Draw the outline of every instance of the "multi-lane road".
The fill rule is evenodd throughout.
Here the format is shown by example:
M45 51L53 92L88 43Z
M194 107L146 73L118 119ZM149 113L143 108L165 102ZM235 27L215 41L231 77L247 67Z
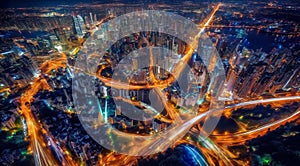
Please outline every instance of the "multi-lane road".
M148 155L154 153L152 151L159 152L173 146L180 139L188 132L192 133L196 138L198 131L193 127L197 124L205 119L209 114L209 112L205 112L194 116L185 117L183 121L180 114L166 99L161 89L170 85L180 74L186 63L190 58L197 45L197 42L200 36L213 20L215 14L221 5L217 4L213 9L211 13L203 23L199 25L200 29L198 34L195 38L195 42L189 51L175 67L173 71L174 77L170 77L168 81L152 81L156 84L150 85L129 85L126 83L110 79L100 75L94 74L92 75L97 77L108 86L118 89L122 89L126 87L129 89L155 89L156 91L163 101L165 107L174 124L170 130L161 133L150 139L133 139L139 136L137 135L118 132L113 133L121 137L126 137L126 139L131 141L132 145L141 145L139 146L133 146L130 153L137 155ZM33 100L33 96L40 90L45 89L52 90L42 75L35 80L31 86L21 97L21 103L20 110L24 117L27 123L30 140L30 145L29 150L32 151L36 165L79 165L71 157L65 154L61 148L56 143L48 132L49 131L40 132L44 129L32 113L29 106ZM237 144L253 138L258 134L265 133L270 129L274 129L285 123L293 120L299 118L300 109L289 116L265 125L259 127L255 129L245 131L226 135L212 135L211 138L214 142L203 139L201 140L206 142L207 147L213 151L218 156L228 163L230 163L228 156L224 152L217 144ZM277 102L285 102L298 101L300 100L300 96L290 96L267 99L263 99L251 101L247 101L227 106L224 109L234 111L237 108L248 106ZM60 59L45 62L41 68L43 74L48 73L53 69L60 67L66 67L67 59L64 54ZM143 103L138 103L149 111L155 112L155 109ZM119 157L112 157L113 154L102 157L108 162ZM45 136L49 139L50 147L45 146ZM125 157L128 163L133 157ZM222 110L216 110L215 113L223 113L223 108ZM50 148L54 149L54 154L50 149ZM102 19L100 23L105 22ZM58 159L53 156L58 156Z

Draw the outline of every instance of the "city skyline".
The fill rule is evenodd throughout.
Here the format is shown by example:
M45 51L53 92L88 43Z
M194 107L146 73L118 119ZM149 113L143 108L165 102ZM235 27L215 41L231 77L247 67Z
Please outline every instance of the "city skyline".
M299 146L300 82L299 3L294 1L202 1L170 1L166 2L146 1L87 1L37 2L1 4L0 29L0 116L1 120L0 141L2 145L0 153L0 162L4 165L192 165L293 165L299 161Z

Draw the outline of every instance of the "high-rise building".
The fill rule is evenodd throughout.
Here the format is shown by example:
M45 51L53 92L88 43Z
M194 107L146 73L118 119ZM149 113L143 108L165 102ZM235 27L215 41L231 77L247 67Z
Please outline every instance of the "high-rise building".
M97 15L95 13L94 16L93 22L96 24L97 22Z
M75 33L76 34L81 37L84 36L85 32L85 28L84 19L79 15L75 16L73 16L74 29Z
M28 85L35 73L36 69L34 66L32 60L27 57L22 55L18 55L15 50L10 50L12 51L5 52L0 54L2 58L0 60L0 85L6 86L9 87L13 87L17 86L22 87Z
M92 13L89 13L90 15L91 24L94 25L94 23Z

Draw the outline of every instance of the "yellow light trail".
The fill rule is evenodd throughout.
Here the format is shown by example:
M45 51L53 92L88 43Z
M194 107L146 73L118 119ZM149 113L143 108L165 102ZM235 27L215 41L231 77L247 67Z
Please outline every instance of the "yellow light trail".
M22 95L20 99L20 112L24 117L27 124L28 132L29 137L31 137L31 142L29 147L29 151L32 150L35 162L35 165L47 165L51 166L56 165L60 165L56 160L51 152L46 148L40 145L46 144L42 135L37 133L41 130L37 128L40 125L34 117L30 109L29 104L33 101L33 97L38 91L43 90L51 90L51 88L43 77L43 75L41 75L35 79L28 89ZM53 69L57 69L61 67L66 69L67 63L67 57L63 52L60 57L49 61L45 61L40 67L42 74L49 74ZM72 158L68 157L64 157L63 160L67 165L73 166L78 165ZM111 16L103 19L98 22L97 26L103 24L104 20L111 17ZM47 132L44 134L49 135Z

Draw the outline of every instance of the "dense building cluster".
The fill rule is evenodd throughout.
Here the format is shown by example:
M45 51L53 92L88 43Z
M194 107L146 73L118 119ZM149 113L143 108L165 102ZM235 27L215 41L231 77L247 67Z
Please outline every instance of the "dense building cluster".
M32 164L35 151L28 144L34 140L29 131L30 123L25 119L23 105L31 111L33 120L38 122L39 133L46 144L42 146L51 150L55 159L60 162L65 161L64 156L72 158L78 163L86 165L97 165L115 152L106 149L97 143L86 131L78 114L86 113L91 127L104 123L123 133L158 136L172 125L172 115L166 112L166 105L160 104L162 97L146 88L120 91L107 85L106 79L134 86L152 86L159 82L166 82L174 77L171 72L190 49L188 43L175 36L159 32L145 31L134 33L121 38L115 37L123 32L115 32L113 28L101 23L128 12L144 10L136 4L121 5L117 3L106 4L80 4L75 7L67 6L38 8L0 9L0 27L0 141L1 145L0 162L4 165ZM218 100L226 101L226 109L233 109L232 113L226 110L221 117L219 123L213 133L212 141L219 135L244 131L255 127L277 122L281 118L298 111L299 102L275 102L266 104L261 101L275 97L297 96L300 90L300 64L299 21L294 13L300 8L287 2L246 2L248 3L233 2L225 4L217 11L211 24L204 28L210 40L199 40L198 50L192 50L191 58L187 61L188 71L183 70L182 76L162 90L170 107L180 113L192 108L197 102L196 115L205 111L210 103L213 91L210 80L212 76L207 72L217 63L211 57L209 66L205 66L202 57L212 50L216 50L221 58L226 74L224 90ZM250 140L239 146L229 145L227 149L237 156L233 160L250 161L254 164L265 165L290 163L284 156L299 160L299 148L296 141L299 136L299 118L272 132L270 127L266 135ZM139 164L148 165L169 165L174 164L197 165L200 161L195 159L196 155L203 165L207 162L203 154L193 146L182 144L150 158L137 158ZM184 2L184 6L178 2L162 4L144 3L146 9L162 10L179 14L196 23L202 22L211 11L212 4ZM93 59L88 63L95 64L95 73L90 82L84 82L87 74L76 68L76 59ZM166 27L180 27L173 32L189 39L197 34L189 34L189 28L183 23ZM95 48L104 35L108 41L117 41L108 48ZM21 99L28 90L38 89L29 102L22 103ZM199 124L184 139L184 143L199 139L192 134L203 124ZM261 102L242 108L236 107L238 102L249 102L253 99ZM129 25L133 29L140 25L135 25L136 20L127 19L119 25ZM149 120L150 114L145 113L158 109L161 115ZM81 98L83 94L87 102L76 107L75 101ZM142 119L132 119L128 116L130 112L139 113ZM35 83L43 80L50 88L36 87ZM153 51L154 56L149 54L149 46L162 48ZM213 147L202 142L196 146ZM153 66L149 66L151 57L153 56ZM119 155L107 158L117 160ZM217 162L218 158L213 156L211 161ZM82 47L90 48L80 53ZM88 40L93 34L96 40ZM50 63L60 58L59 63ZM163 20L167 23L173 20ZM75 73L78 77L73 80ZM145 20L145 27L149 26ZM61 58L63 54L66 58Z

